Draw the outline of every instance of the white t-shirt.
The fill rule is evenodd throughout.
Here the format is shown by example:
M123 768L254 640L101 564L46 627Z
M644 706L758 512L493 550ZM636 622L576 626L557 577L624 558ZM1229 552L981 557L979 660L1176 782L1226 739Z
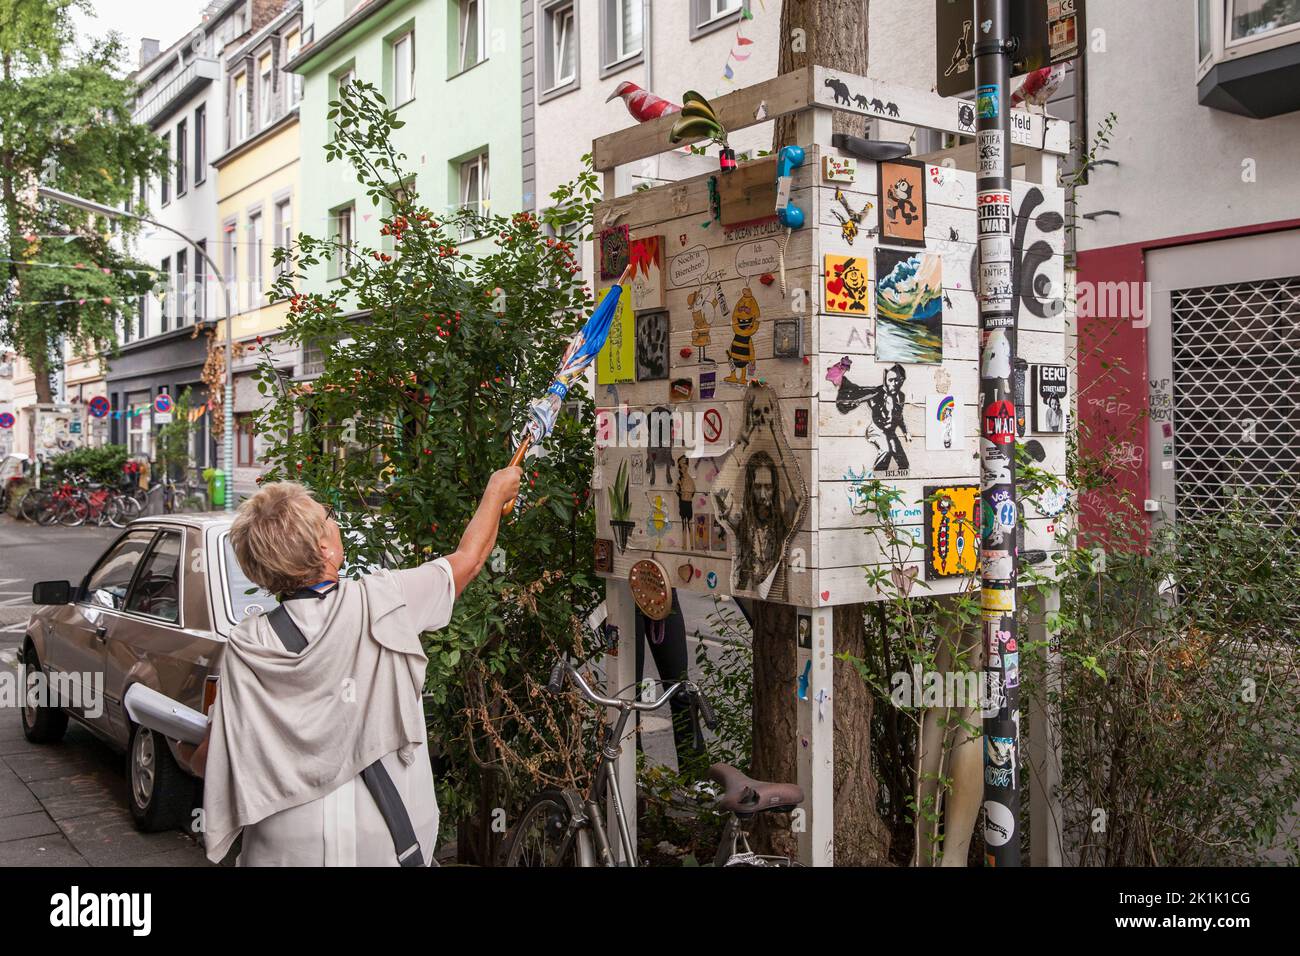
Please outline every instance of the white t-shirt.
M243 829L242 846L237 866L398 866L391 833L363 780L358 775L323 797L281 811ZM439 817L427 744L416 747L413 762L404 765L395 751L381 758L409 814L427 866L431 863L436 847ZM416 568L389 572L398 581L405 600L408 625L416 632L441 629L449 622L455 599L454 576L446 558L440 558ZM287 602L286 609L309 643L330 637L319 632L331 600L360 600L360 588L339 587L318 600L304 598Z

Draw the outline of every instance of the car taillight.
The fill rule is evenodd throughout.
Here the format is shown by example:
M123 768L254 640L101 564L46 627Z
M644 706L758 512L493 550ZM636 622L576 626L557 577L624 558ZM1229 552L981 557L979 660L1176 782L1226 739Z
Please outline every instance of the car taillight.
M209 714L212 706L215 702L216 698L218 676L208 676L205 680L202 705L202 710L205 715Z

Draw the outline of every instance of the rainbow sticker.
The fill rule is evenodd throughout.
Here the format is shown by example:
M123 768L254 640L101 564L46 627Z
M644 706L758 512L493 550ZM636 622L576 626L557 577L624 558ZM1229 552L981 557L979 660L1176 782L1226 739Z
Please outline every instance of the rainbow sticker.
M938 405L936 415L936 420L942 422L952 417L955 407L954 397L950 394L941 399Z

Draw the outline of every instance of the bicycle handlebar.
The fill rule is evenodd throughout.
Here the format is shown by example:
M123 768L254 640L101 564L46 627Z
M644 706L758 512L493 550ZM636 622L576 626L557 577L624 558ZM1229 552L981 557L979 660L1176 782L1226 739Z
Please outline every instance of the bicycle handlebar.
M637 711L650 711L658 709L668 702L679 692L684 690L691 696L692 702L699 710L701 719L710 730L715 730L717 725L715 714L704 695L694 683L688 680L674 683L653 702L641 702L613 697L605 697L596 693L572 664L565 660L560 660L553 666L547 685L548 693L555 694L562 692L566 674L574 681L583 697L591 702L604 706L629 709Z

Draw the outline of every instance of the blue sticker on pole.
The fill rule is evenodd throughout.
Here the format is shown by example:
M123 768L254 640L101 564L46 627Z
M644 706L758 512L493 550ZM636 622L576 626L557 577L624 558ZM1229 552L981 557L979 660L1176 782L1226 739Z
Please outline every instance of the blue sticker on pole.
M995 119L999 116L1000 110L999 88L995 85L985 85L979 87L977 91L977 111L980 119Z

